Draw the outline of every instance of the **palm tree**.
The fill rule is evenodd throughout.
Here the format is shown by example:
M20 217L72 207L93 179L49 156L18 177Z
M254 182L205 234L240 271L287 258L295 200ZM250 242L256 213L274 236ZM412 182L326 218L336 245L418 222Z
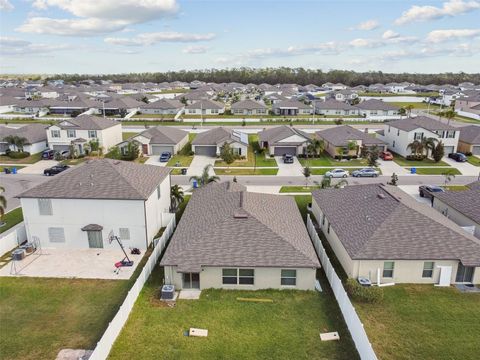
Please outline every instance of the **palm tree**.
M307 146L307 150L309 147L313 150L313 154L316 155L320 155L324 152L325 148L325 146L324 141L315 137L310 140L308 145Z
M442 114L447 118L448 124L450 124L450 120L454 118L456 116L456 112L452 109L450 109L446 111Z
M171 209L174 213L175 212L177 211L178 207L184 200L184 193L182 189L177 185L175 185L171 187L170 195L171 199Z
M424 146L422 142L423 141L415 140L413 142L407 145L407 149L410 149L411 151L414 155L423 154Z
M432 137L427 137L429 138L422 138L421 145L422 143L422 154L424 150L426 154L426 157L428 157L430 149L433 153L434 148L435 150L436 142L438 141L437 139Z
M189 181L196 180L199 186L201 186L205 185L209 183L218 181L220 178L217 176L211 176L209 175L209 171L212 166L213 165L209 164L204 167L202 174L199 176L191 176L189 180Z
M26 138L17 136L15 135L9 135L4 138L4 142L5 141L10 145L12 145L15 149L17 151L23 152L24 145L29 141Z
M1 219L2 220L6 210L7 203L6 199L4 195L0 195L0 223L2 223ZM0 186L0 194L4 192L5 192L5 190L4 188Z
M408 117L412 116L411 115L412 110L414 107L414 106L410 104L405 107L407 114Z
M441 174L445 177L445 186L455 178L455 174L454 170L450 169Z

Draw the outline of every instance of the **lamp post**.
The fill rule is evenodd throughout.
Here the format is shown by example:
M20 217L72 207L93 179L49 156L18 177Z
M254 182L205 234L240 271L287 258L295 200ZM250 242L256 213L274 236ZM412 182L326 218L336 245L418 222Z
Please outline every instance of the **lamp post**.
M256 162L257 150L254 150L254 175L256 172Z

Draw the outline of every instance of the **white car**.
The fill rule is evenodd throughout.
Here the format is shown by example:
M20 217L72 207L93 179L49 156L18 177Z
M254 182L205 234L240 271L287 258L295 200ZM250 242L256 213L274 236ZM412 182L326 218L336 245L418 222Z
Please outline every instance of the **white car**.
M333 169L335 170L327 171L325 174L326 177L337 178L346 178L349 176L349 172L343 169Z

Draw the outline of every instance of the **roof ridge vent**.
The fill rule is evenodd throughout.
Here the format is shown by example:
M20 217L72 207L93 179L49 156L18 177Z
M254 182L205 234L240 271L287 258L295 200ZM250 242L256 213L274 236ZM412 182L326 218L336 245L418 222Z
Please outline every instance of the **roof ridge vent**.
M385 199L385 195L383 193L379 193L378 195L377 193L377 197L380 199Z

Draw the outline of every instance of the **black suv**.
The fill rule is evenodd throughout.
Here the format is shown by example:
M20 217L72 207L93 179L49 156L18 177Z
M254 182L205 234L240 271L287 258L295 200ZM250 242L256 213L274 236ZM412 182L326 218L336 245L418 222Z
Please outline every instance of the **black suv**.
M456 161L457 162L466 162L468 160L466 156L462 153L458 153L458 152L456 153L451 153L447 156L450 158Z
M430 198L432 197L432 193L440 192L444 192L444 189L438 186L432 185L423 185L419 186L419 193L420 197Z
M67 165L57 165L50 168L44 170L44 175L49 176L55 175L64 171L68 169L70 167Z
M294 159L293 155L284 154L283 157L283 161L285 164L290 163L294 163Z

